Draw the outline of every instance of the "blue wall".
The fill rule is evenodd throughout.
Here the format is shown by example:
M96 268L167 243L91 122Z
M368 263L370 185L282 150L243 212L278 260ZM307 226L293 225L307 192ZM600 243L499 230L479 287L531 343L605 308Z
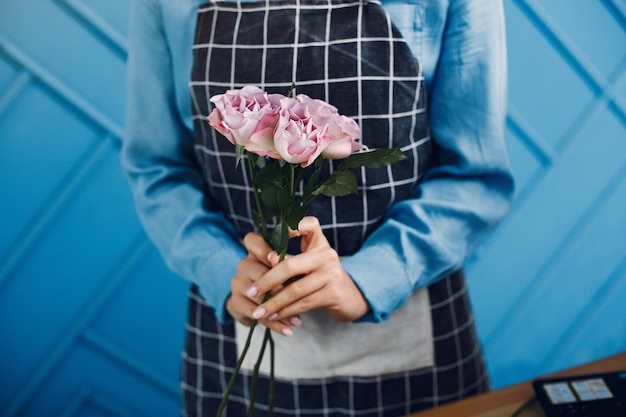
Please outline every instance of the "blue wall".
M128 0L0 0L0 416L162 416L178 414L178 364L183 330L186 282L167 271L138 224L118 160L123 127ZM498 387L626 350L626 3L622 0L505 0L510 61L510 89L507 139L519 192L510 216L468 264L472 298L494 385Z

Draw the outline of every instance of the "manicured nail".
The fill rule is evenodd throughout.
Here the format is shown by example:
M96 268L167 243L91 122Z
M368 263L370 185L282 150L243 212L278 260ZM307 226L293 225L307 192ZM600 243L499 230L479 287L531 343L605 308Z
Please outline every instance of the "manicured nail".
M291 317L289 320L290 323L295 326L300 326L302 324L302 320L298 317L294 316L295 317Z
M266 313L266 311L262 306L254 311L252 315L254 319L259 319L263 317Z
M274 320L279 316L278 312L276 312L272 314L268 317L268 320Z
M254 297L259 294L257 293L259 292L257 287L254 285L253 285L246 291L246 295L249 297Z
M282 330L282 334L286 336L291 336L293 335L293 331L289 328L288 327L284 327Z

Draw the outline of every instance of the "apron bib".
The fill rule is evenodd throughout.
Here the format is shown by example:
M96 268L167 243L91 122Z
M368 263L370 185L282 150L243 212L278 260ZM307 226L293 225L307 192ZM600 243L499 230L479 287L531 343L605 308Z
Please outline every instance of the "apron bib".
M194 48L195 58L191 82L195 115L195 137L197 154L205 175L212 199L235 225L241 236L253 230L252 215L252 191L244 162L236 170L233 145L206 124L210 96L249 84L255 85L270 92L286 93L295 81L296 91L328 102L359 123L363 133L362 142L371 148L399 147L408 156L408 160L383 169L361 169L359 173L359 195L337 198L318 197L312 204L310 214L318 217L329 242L342 256L354 254L369 233L380 224L389 206L395 202L409 197L430 161L431 151L421 69L409 47L378 2L301 0L282 0L269 2L212 2L201 6ZM276 354L275 371L279 378L320 378L349 375L368 376L432 366L433 350L430 311L427 290L417 292L384 324L339 322L330 318L325 311L312 311L302 315L303 324L291 338L275 337ZM236 331L238 351L242 350L248 332L245 326L237 324ZM259 331L252 340L253 353L261 346L263 333ZM253 369L256 360L255 355L248 355L242 368ZM265 359L261 371L269 374L269 360ZM332 171L332 162L325 165L326 176Z

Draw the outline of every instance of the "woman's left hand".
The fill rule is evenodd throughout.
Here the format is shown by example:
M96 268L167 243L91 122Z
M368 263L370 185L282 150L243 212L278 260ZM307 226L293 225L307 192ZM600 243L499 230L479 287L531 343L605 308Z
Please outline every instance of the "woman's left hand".
M281 288L254 311L253 318L262 319L279 320L296 316L302 313L316 309L324 309L337 320L347 322L356 320L369 312L369 305L354 282L341 265L338 254L330 245L323 233L317 218L309 216L301 220L297 231L290 231L290 237L302 236L301 248L302 253L288 258L278 264L278 256L275 252L270 254L270 263L276 265L265 274L248 290L247 295L258 303L266 292ZM286 285L286 281L295 277L301 277Z

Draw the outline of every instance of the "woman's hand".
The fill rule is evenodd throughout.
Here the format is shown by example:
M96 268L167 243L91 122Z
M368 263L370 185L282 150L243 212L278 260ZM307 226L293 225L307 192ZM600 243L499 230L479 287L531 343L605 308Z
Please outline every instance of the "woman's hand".
M254 285L256 281L269 271L271 267L278 262L278 256L272 257L267 256L276 254L260 235L251 233L244 238L244 245L247 249L249 253L248 257L242 259L237 266L236 274L231 281L231 295L227 300L226 305L226 309L234 319L247 326L251 324L253 317L253 313L257 308L263 297L260 299L249 298L246 293L249 288ZM291 326L296 326L301 324L300 320L297 316L282 320L259 320L259 322L272 330L288 336L293 333Z
M290 237L302 236L301 248L302 253L286 259L278 264L278 255L274 252L260 251L259 256L264 256L273 267L257 279L248 281L251 285L245 290L249 300L260 303L266 291L272 291L272 296L264 303L256 308L251 316L258 319L263 319L265 323L269 321L278 322L305 312L320 308L324 309L335 319L346 322L356 320L369 312L369 305L354 282L341 265L338 254L329 244L322 231L317 218L309 216L300 221L297 231L290 231ZM286 281L295 277L302 277L285 286Z

